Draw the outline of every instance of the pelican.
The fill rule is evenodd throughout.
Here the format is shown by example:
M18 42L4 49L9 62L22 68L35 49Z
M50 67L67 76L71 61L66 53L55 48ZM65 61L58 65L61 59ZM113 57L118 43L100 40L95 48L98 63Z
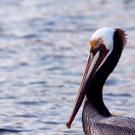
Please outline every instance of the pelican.
M84 99L85 99L82 115L82 122L83 130L85 135L135 135L135 119L126 117L112 115L105 105L103 101L103 97L102 93L103 87L107 78L114 69L116 66L119 60L126 42L126 36L125 31L119 28L105 27L97 30L92 36L90 40L90 52L81 84L75 101L75 105L74 106L73 111L67 123L67 127L70 128L73 121Z

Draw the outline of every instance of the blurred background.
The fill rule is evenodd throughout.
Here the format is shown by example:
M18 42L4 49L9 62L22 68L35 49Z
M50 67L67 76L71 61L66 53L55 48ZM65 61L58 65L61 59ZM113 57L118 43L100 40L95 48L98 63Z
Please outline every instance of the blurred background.
M69 0L0 0L0 134L16 135L82 135L81 114L81 109L69 131L65 125L73 106L74 99L79 86L87 56L89 52L88 44L91 34L98 28L106 26L118 27L122 28L127 32L128 42L124 50L123 54L118 65L107 81L104 90L104 99L107 106L113 114L119 114L124 116L135 117L135 42L135 0Z

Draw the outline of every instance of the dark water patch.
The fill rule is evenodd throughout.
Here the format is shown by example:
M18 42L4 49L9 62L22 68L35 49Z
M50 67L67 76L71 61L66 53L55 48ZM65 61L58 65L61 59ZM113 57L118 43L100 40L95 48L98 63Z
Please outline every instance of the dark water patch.
M27 35L21 36L20 38L27 40L28 39L32 39L35 38L33 39L37 38L37 35L35 34L29 34Z
M20 38L20 35L14 34L9 34L2 32L0 34L0 40L7 40L9 43L10 45L10 41L17 40L21 39ZM4 30L3 29L3 31L4 31Z
M45 100L39 99L37 98L39 98L39 96L42 95L43 96L40 90L40 94L38 92L38 95L36 93L37 99L36 100L38 99L38 100L39 101L23 101L17 102L17 104L24 105L32 107L33 106L39 106L47 104L47 101ZM45 91L45 90L44 89L44 91ZM45 96L46 96L46 95L45 94Z
M0 128L0 133L15 133L24 132L25 130L18 129L10 128L12 129L8 128Z
M20 62L18 65L22 67L30 65L26 62Z
M5 0L1 2L2 5L0 6L4 6L3 7L8 5L9 7L9 5L15 7L16 7L20 6L20 2L19 2L15 0L11 1L9 0Z
M49 26L51 26L55 25L55 21L49 21L45 23Z
M55 122L55 121L45 121L45 122L41 122L47 124L47 125L58 125L58 124L63 124L61 122ZM63 123L64 124L64 123Z
M60 71L65 70L65 68L61 66L55 66L53 67L48 67L47 70L49 71L51 71L62 70Z
M27 118L36 118L37 116L38 115L28 114L25 114L21 115L14 115L14 117L20 118L18 117Z
M36 106L34 105L38 106L39 104L39 102L35 101L21 101L23 102L18 102L16 103L28 106L34 106L32 105Z
M62 131L64 132L64 135L72 134L75 135L80 135L80 134L75 132L75 131L71 129L69 130Z
M48 126L39 128L39 130L44 131L48 131L52 128L50 126L49 128L49 124Z
M115 93L117 94L112 93L108 93L105 95L112 97L130 97L132 96L128 93Z
M17 53L14 49L2 48L0 50L0 58L3 59L1 58L6 59L7 59L11 58L17 54Z
M107 80L105 84L106 85L116 85L117 83L117 81L115 80Z
M63 46L59 48L63 51L69 51L73 49L70 47L65 47Z
M36 84L41 85L46 85L47 83L48 82L42 80L40 81L29 82L30 85L38 85Z
M44 28L41 30L39 31L42 32L55 33L75 33L88 32L92 31L91 28L81 28L81 27L77 29L70 29L72 28L65 29L67 28L59 29L45 28Z
M9 96L7 95L3 97L0 96L0 99L3 100L6 98L7 100L11 100L16 99L16 96L11 95Z

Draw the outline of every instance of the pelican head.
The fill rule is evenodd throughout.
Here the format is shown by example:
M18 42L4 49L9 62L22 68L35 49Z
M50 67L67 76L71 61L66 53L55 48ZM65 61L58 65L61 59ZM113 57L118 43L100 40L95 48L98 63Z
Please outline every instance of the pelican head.
M126 35L124 31L122 29L109 27L105 27L100 29L99 29L91 36L90 41L90 52L86 66L86 67L81 84L75 101L75 105L73 111L69 120L67 123L67 127L70 128L71 125L73 120L77 113L80 107L88 89L86 89L86 84L91 82L96 73L102 68L103 69L104 66L107 71L101 70L105 72L103 73L107 72L105 80L111 72L112 72L116 65L119 59L122 52L124 46L126 42Z
M115 30L115 28L107 27L103 27L105 28L101 28L96 31L92 36L90 39L90 48L94 47L96 45L104 44L105 45L107 49L111 49L112 51L113 45L113 37Z

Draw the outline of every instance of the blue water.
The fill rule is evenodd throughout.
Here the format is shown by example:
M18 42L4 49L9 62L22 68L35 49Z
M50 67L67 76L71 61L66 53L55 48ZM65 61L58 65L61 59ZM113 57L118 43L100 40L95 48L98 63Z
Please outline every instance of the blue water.
M119 114L124 116L135 117L134 111L135 109L135 40L135 1L125 0L118 1L110 0L48 0L0 0L0 134L17 135L83 135L81 123L81 109L69 131L65 125L73 107L73 103L77 90L78 90L87 56L89 52L88 43L90 36L97 28L105 26L121 27L127 31L128 43L124 50L123 54L118 65L113 73L109 78L104 88L104 99L107 106L113 114Z

